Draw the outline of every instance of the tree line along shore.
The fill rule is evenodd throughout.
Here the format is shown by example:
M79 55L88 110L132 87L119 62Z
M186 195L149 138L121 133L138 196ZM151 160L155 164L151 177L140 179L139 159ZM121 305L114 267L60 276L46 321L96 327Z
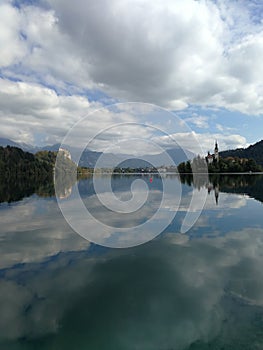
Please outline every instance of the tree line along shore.
M56 171L63 173L77 173L78 177L84 177L93 173L94 169L86 167L79 167L70 159L63 156L63 153L51 151L40 151L35 154L26 152L19 148L10 146L5 147L0 147L0 179L13 179L18 177L25 180L38 179L48 180L53 179L55 163L56 165ZM240 173L261 172L263 171L263 167L253 159L234 157L219 158L219 159L208 164L205 159L198 156L192 160L180 163L177 167L177 171L180 173L190 174L194 172L203 172L201 171L212 173ZM149 170L148 168L135 168L137 169L130 168L126 169L118 168L113 169L113 173L117 174L122 173L153 173L158 172L158 169L153 167ZM101 172L98 168L95 172ZM107 171L110 172L108 168Z

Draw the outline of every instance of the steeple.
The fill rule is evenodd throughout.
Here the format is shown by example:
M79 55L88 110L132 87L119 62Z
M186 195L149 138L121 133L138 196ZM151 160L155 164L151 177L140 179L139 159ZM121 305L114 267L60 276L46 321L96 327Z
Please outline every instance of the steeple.
M214 156L216 161L220 160L219 159L219 153L217 139L215 142Z
M215 144L215 151L218 151L218 144L216 139Z

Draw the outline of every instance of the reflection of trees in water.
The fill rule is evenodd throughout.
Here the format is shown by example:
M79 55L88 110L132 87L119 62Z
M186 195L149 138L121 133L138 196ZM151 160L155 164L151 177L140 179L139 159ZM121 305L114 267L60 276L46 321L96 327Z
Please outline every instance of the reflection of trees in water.
M214 192L216 202L218 202L219 192L246 194L251 197L262 202L263 202L263 175L226 175L214 174L207 176L199 174L194 177L190 174L170 175L169 174L161 176L165 178L179 178L182 184L189 186L193 186L199 190L203 188L207 189L208 193ZM25 197L29 197L35 193L41 197L50 197L55 195L53 176L34 177L22 176L15 176L7 178L0 176L0 203L5 202L13 202L21 200ZM59 198L67 198L71 193L71 189L77 180L76 174L69 172L56 172L56 193ZM120 175L120 177L125 177L125 175Z
M22 200L24 198L36 194L40 197L50 197L55 196L54 182L52 177L38 178L14 177L15 178L3 179L0 178L0 203L7 202L9 203ZM56 179L57 180L56 191L59 198L67 198L71 193L72 187L76 181L76 179L69 175L65 175L61 176L57 176Z
M0 178L0 202L7 202L9 203L21 200L25 197L29 197L35 193L39 196L44 197L49 197L54 195L54 191L53 178L49 177L38 178L34 177L29 178L25 177L11 177L8 179L4 178Z
M235 180L231 179L231 177L221 185L220 189L222 192L233 193L241 194L245 194L261 202L263 202L263 176L261 175L244 175L242 176L238 176Z
M206 188L208 192L208 194L211 194L212 190L214 192L215 200L216 204L218 204L219 196L219 180L215 178L213 180L212 177L207 174L195 174L195 177L191 174L180 174L180 181L184 184L189 185L187 186L192 186L200 191L202 188Z
M204 174L195 174L195 176L194 176L191 174L180 174L180 179L181 183L185 184L189 186L194 186L194 187L199 189L203 188L207 186L209 182L209 178L208 175Z
M54 180L52 172L48 174L31 174L30 176L27 174L14 174L7 177L4 175L0 176L0 203L5 202L9 203L21 200L26 197L32 196L35 192L39 197L48 197L55 196ZM57 194L60 198L64 198L68 197L71 193L71 189L76 181L76 174L73 172L66 172L61 169L55 175L56 183L56 188ZM68 167L66 170L68 171Z
M21 200L26 197L36 194L40 197L50 197L55 196L55 192L54 183L53 177L49 177L40 178L36 177L27 178L25 177L16 177L5 179L0 178L0 203L5 202L9 203ZM56 193L59 198L67 198L71 193L72 187L76 181L76 178L71 175L73 174L61 174L58 176L56 176Z
M246 174L238 175L231 175L210 174L208 178L203 177L198 175L195 179L191 174L180 174L180 179L182 183L199 189L203 188L207 188L209 194L213 189L215 192L216 201L218 201L219 191L221 192L242 194L246 194L251 197L262 202L263 202L263 175Z

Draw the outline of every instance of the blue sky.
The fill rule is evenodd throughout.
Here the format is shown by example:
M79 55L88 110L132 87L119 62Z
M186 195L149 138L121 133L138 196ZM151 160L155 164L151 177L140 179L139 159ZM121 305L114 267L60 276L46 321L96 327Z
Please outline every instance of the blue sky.
M41 145L61 142L71 127L83 117L87 116L86 131L88 139L111 123L132 121L141 122L140 116L130 115L127 107L121 116L112 109L98 117L97 110L117 102L133 102L154 104L174 113L175 118L181 118L192 129L204 149L213 149L214 139L218 139L220 149L243 147L263 139L263 3L258 0L227 0L168 0L164 2L160 0L102 0L98 2L79 0L72 2L60 0L18 1L2 0L0 6L0 113L1 123L0 136L27 143ZM152 119L156 125L162 125L162 120ZM117 132L109 142L118 138ZM126 138L134 136L127 133ZM170 130L175 136L176 130Z
M225 135L230 135L234 133L237 133L244 136L248 144L252 144L262 139L263 139L263 118L260 116L252 116L242 113L238 111L230 111L224 108L220 108L215 111L215 110L207 108L201 108L197 106L187 108L185 111L176 113L180 116L188 123L191 128L197 132L204 132L204 130L208 131L214 134L218 133L222 133Z

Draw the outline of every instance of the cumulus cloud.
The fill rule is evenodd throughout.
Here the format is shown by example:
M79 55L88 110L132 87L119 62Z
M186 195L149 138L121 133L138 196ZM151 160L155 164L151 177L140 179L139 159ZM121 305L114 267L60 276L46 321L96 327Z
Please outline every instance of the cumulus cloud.
M22 26L22 18L18 10L10 5L8 1L3 1L0 5L0 48L1 52L0 63L0 67L5 67L14 63L18 63L22 60L25 55L27 51L27 46L23 36L21 34L20 30Z
M263 30L257 3L247 5L243 2L231 3L223 0L213 1L199 1L189 0L183 1L152 2L148 0L138 1L103 0L96 4L92 1L77 0L74 4L59 0L49 0L29 4L25 2L15 6L8 0L1 2L0 41L1 51L0 66L1 72L0 91L2 136L12 137L18 141L37 143L42 136L42 143L60 142L70 126L84 115L103 104L104 93L112 99L150 102L175 110L185 109L189 105L221 107L249 114L263 114L262 88L263 64L261 59L263 50ZM220 136L221 149L231 147L244 146L245 140L239 135ZM188 121L200 129L208 129L210 117L191 115ZM87 95L102 102L93 102ZM222 128L218 123L218 131L225 132ZM107 124L101 118L102 128ZM90 124L91 129L94 122L91 117ZM217 135L208 134L210 139ZM206 141L206 133L201 140ZM127 113L126 120L130 120ZM205 150L209 146L204 144Z
M89 140L88 148L99 151L105 151L109 153L126 153L130 154L161 153L162 148L172 148L178 145L185 150L189 150L195 153L201 153L202 146L204 153L213 148L213 141L217 139L221 150L247 146L246 138L238 134L202 133L195 133L179 118L153 105L141 104L122 104L115 106L103 107L103 103L90 101L82 95L62 95L49 88L36 83L10 81L5 79L0 79L0 99L1 107L0 116L2 124L1 129L1 135L12 138L19 142L33 144L41 142L45 144L61 142L67 133L74 126L75 130L66 142L78 147L86 146ZM194 115L184 120L190 124L194 124L200 128L207 129L209 117ZM154 149L153 144L159 145L159 152ZM218 124L218 130L227 130ZM159 132L163 136L156 136Z
M50 88L45 87L39 84L24 82L15 82L8 80L0 79L0 99L1 107L0 116L2 124L1 130L1 134L7 137L11 137L16 140L22 142L35 143L34 134L37 133L43 135L45 143L61 142L67 132L78 120L102 107L102 104L98 102L90 102L86 97L79 95L60 95ZM97 132L105 126L109 125L109 117L104 113L100 119L100 124L98 124L99 115L96 121L92 118L89 119L89 132Z

